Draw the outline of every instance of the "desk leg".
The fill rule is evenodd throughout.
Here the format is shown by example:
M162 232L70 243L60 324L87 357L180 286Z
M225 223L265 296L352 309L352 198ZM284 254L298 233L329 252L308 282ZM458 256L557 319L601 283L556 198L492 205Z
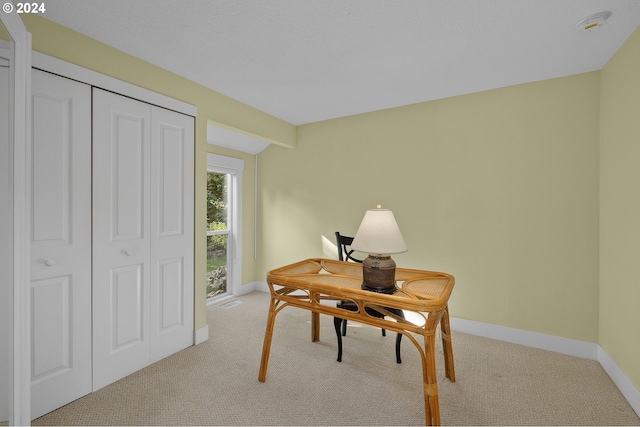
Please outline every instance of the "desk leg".
M320 314L317 312L312 311L311 314L311 336L312 342L316 342L319 341L320 337Z
M274 326L275 318L275 312L276 302L272 296L270 303L269 311L267 320L261 360L259 374L258 378L260 382L265 382L271 345Z
M453 355L451 337L449 315L448 310L446 306L441 320L442 341L444 353L445 373L447 378L449 378L451 382L455 382L455 372Z
M435 359L435 339L433 334L425 336L425 350L422 361L423 367L423 383L425 406L425 425L432 426L432 425L439 426L440 422L439 402L437 381Z

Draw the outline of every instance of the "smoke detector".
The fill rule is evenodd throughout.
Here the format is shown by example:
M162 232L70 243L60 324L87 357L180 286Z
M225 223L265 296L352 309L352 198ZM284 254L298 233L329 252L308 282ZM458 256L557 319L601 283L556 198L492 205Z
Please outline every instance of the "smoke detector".
M611 16L612 12L610 11L604 11L592 15L585 18L579 21L576 25L576 29L581 32L590 32L594 31L603 26L606 20Z

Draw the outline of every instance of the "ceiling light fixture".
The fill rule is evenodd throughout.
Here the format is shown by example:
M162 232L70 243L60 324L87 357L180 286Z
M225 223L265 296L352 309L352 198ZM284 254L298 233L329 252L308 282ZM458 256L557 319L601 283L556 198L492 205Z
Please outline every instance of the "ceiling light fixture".
M581 31L591 32L604 25L605 21L611 16L612 12L610 11L604 11L592 15L585 18L580 21L576 25L576 30Z

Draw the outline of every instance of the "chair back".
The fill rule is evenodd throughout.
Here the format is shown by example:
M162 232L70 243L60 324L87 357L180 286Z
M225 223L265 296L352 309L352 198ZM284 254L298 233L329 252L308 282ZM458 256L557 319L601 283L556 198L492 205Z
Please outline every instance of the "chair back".
M352 242L354 238L352 237L341 235L340 232L335 232L337 244L338 252L338 257L340 261L351 261L355 262L362 263L363 261L352 256L354 251L351 247Z

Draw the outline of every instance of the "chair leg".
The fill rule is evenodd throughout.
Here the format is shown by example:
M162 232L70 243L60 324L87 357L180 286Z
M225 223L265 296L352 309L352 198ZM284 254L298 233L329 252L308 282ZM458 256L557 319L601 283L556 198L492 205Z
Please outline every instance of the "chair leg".
M334 326L336 333L338 344L338 354L337 361L341 363L342 355L342 336L346 335L347 320L338 317L334 317ZM396 339L396 360L398 364L402 363L401 360L401 344L402 334L398 333ZM404 314L402 310L389 309L397 315L402 318L404 318ZM385 329L381 329L383 337L387 335Z
M337 361L341 363L342 353L342 344L341 325L343 321L346 326L347 321L337 317L334 317L334 327L336 332L338 345L338 352Z
M401 362L401 344L402 334L398 332L396 339L396 355L397 363L400 364ZM402 310L398 310L396 313L398 316L404 319L405 318L404 313Z
M402 334L400 333L397 334L396 343L396 359L398 364L401 364L401 344Z

